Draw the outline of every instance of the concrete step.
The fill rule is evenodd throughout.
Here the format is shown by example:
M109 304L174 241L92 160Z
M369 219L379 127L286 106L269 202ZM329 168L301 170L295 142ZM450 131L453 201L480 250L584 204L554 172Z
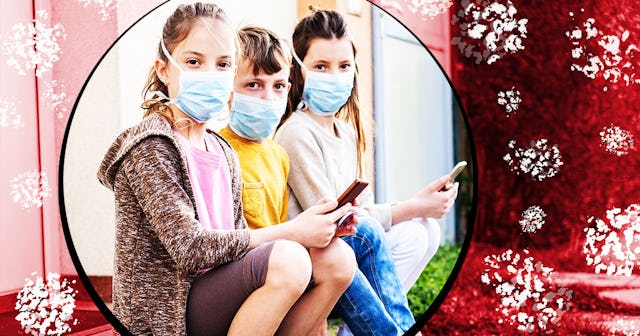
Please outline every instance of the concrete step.
M562 287L570 287L571 285L578 284L586 285L599 288L611 287L624 288L640 288L640 276L610 276L605 274L585 273L559 272L555 274L553 282Z
M71 333L68 335L75 336L112 336L114 335L114 331L110 324L106 324L97 327L80 331Z
M636 336L640 335L640 316L633 316L610 313L595 312L571 311L564 314L561 318L565 321L568 320L579 323L596 333L614 335Z
M632 306L640 307L640 276L611 276L604 274L559 272L553 277L553 281L557 286L571 289L571 287L577 285L589 287L595 289L593 300L604 300L610 302L613 300ZM635 336L640 336L640 316L626 315L616 312L594 311L583 311L571 310L562 315L562 320L586 326L586 329L592 330L596 333L616 335Z
M607 290L605 290L598 293L601 298L608 299L616 300L626 304L635 306L640 307L640 288L635 288L633 289Z

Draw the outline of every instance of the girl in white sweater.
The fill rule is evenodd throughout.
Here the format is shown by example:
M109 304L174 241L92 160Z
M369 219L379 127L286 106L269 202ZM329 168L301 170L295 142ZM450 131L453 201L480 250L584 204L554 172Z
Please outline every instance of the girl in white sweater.
M274 139L284 147L290 158L291 167L288 180L289 194L289 218L293 217L314 204L323 197L335 198L357 177L363 178L364 172L365 133L362 124L357 91L357 67L355 63L355 48L348 34L345 22L339 13L331 11L318 10L300 21L294 30L293 41L295 60L290 77L292 84L289 95L291 106L283 117ZM391 204L375 204L371 190L367 188L358 199L361 218L359 228L365 223L374 223L385 231L382 235L391 253L396 268L389 271L396 274L405 295L415 282L439 245L440 232L437 222L426 218L440 218L447 214L452 207L458 192L458 184L446 185L449 177L445 175L429 184L408 200ZM361 267L359 252L351 241L358 237L350 236L343 239L353 247ZM356 323L349 323L349 318L344 318L354 334L370 334L353 327ZM385 282L383 286L396 286ZM351 307L360 311L364 307ZM395 318L403 330L402 322ZM370 283L375 280L367 276ZM340 311L341 300L337 305Z

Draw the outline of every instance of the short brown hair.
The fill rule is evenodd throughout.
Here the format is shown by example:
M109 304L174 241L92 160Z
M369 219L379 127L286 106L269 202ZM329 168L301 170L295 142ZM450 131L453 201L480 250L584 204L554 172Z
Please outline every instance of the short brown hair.
M273 32L265 28L254 26L246 26L239 30L237 34L238 40L238 64L241 60L250 61L253 65L253 74L256 75L262 70L269 75L276 73L282 70L283 66L290 67L292 60L291 52L287 44Z

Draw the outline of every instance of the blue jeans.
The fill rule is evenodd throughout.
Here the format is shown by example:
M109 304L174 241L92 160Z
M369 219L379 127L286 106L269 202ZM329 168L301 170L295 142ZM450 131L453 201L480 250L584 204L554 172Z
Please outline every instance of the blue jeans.
M337 302L335 309L349 327L355 336L370 335L403 335L415 322L404 293L391 256L382 227L372 217L360 217L356 235L341 237L354 251L358 265L353 281Z

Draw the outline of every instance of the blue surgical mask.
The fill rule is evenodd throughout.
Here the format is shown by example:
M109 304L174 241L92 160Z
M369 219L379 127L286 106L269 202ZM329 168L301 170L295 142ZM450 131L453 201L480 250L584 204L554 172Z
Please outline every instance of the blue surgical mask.
M243 138L250 140L264 140L274 131L286 109L287 100L283 99L274 101L266 100L234 92L229 123L230 128L238 135Z
M169 53L166 48L163 41L161 40L162 49L165 55L169 60L179 71L179 87L178 96L169 100L166 104L174 104L187 115L199 123L205 122L219 115L224 111L230 96L233 87L234 71L186 71L181 68L176 61Z
M308 69L294 52L294 57L300 66L306 69L306 77L302 96L302 100L310 109L314 113L321 116L330 116L335 114L341 107L345 105L352 92L354 77L354 71L345 72L336 74L331 74L312 71Z

